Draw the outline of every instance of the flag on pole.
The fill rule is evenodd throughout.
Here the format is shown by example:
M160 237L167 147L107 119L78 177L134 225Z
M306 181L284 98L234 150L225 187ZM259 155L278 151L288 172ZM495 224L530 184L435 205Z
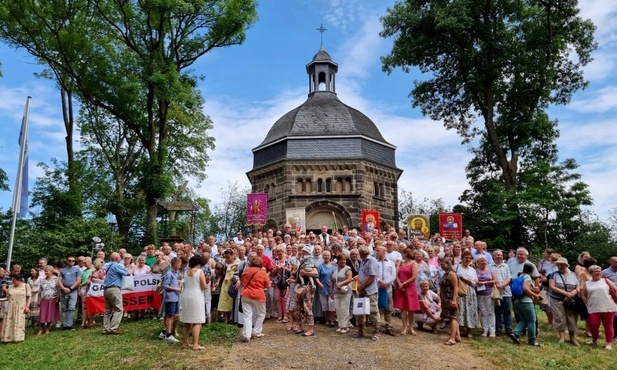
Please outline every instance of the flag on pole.
M29 163L28 148L27 115L25 114L23 118L20 132L19 141L20 148L23 148L23 160L21 164L21 175L22 173L21 182L20 195L18 199L18 204L16 208L18 217L22 218L26 216L28 211L28 164Z

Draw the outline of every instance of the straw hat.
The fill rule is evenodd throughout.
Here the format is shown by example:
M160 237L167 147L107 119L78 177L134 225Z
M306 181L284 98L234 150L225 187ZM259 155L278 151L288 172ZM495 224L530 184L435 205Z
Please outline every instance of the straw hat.
M561 257L556 260L555 265L562 264L567 266L565 267L569 267L570 266L567 259L563 257Z

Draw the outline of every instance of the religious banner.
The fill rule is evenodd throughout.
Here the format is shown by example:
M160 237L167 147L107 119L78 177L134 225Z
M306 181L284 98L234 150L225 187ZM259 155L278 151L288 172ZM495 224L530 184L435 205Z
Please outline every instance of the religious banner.
M430 215L411 215L408 219L407 225L408 229L408 235L409 239L417 238L421 240L430 240L430 221L429 223Z
M154 290L159 283L161 278L161 274L145 274L147 275L134 276L134 290L122 290L123 308L125 312L136 310L143 310L151 308L159 310L163 297ZM103 283L92 282L88 291L86 301L86 308L89 315L96 314L100 314L105 312L105 303L103 287Z
M253 193L251 194L247 194L247 200L246 223L248 225L262 225L266 224L267 220L267 207L268 193Z
M448 240L461 240L462 236L462 213L443 213L439 215L440 234Z
M305 230L306 217L305 210L304 206L299 208L290 208L286 209L286 217L287 223L291 224L291 231L295 232L300 229L301 230Z
M371 237L375 231L379 231L379 210L373 209L366 209L361 211L361 221L362 231L365 237Z

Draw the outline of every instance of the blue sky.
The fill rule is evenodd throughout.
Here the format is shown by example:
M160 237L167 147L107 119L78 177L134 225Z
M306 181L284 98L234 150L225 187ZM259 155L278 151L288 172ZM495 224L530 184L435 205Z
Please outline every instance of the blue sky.
M212 152L206 180L202 184L191 183L198 193L217 203L221 189L230 181L249 187L245 173L252 168L252 149L262 141L271 126L278 118L304 101L308 92L308 81L305 66L320 47L319 24L329 29L324 34L324 47L338 64L337 93L342 102L362 111L376 123L386 140L397 146L396 164L404 170L398 187L413 192L415 198L443 198L446 204L452 206L467 186L464 169L470 158L467 147L462 145L455 132L445 130L441 123L423 117L418 109L413 109L407 96L417 75L398 72L388 75L382 72L379 57L388 53L392 41L378 37L381 26L379 19L395 1L335 0L268 0L260 2L258 23L250 29L244 45L216 50L199 60L194 66L195 72L205 77L200 86L206 100L205 111L213 120L214 128L209 134L216 138L216 149ZM613 183L617 176L617 20L617 1L580 0L583 16L592 19L597 26L596 38L600 45L594 55L595 61L585 69L590 83L589 89L577 93L569 106L551 108L551 117L559 119L561 136L558 140L561 158L572 157L579 163L583 181L589 184L594 203L590 209L604 220L617 204L617 192ZM41 172L36 162L50 163L52 156L65 161L64 131L60 108L60 97L53 82L36 78L33 74L42 68L27 54L0 45L0 60L4 77L0 78L0 166L8 173L11 189L14 185L19 153L17 141L26 96L32 96L29 139L30 159L30 189ZM0 192L0 209L10 208L12 197L11 192Z

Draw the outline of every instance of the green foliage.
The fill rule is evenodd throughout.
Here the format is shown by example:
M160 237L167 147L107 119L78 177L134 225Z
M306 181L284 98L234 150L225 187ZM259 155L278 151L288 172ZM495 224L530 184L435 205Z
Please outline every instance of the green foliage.
M42 2L28 0L5 3L0 7L0 36L14 46L24 48L55 70L62 70L62 76L71 79L67 83L77 95L81 101L106 112L123 125L137 138L145 154L138 166L139 188L143 191L146 208L146 240L152 243L156 234L156 200L171 195L174 170L201 180L205 177L206 149L213 148L213 141L203 134L212 124L201 111L203 100L196 90L196 78L188 68L205 54L216 48L241 44L246 37L245 30L256 21L256 2L251 0L196 0L140 1L78 0L69 2L56 0Z
M382 19L383 27L382 36L395 38L391 52L382 58L384 72L389 72L399 67L408 73L414 66L426 75L424 80L416 81L410 95L414 106L420 107L425 115L443 122L446 128L456 130L466 144L479 137L478 146L472 149L474 157L466 169L472 189L464 193L461 199L477 227L486 227L488 236L500 246L525 244L537 237L529 234L539 219L551 219L559 233L571 234L576 225L568 225L567 217L576 217L582 205L591 203L586 186L573 171L577 164L569 159L557 164L557 151L554 141L557 136L556 122L551 121L545 111L551 104L567 104L574 92L587 86L582 68L591 61L590 54L596 47L593 37L594 26L591 21L580 18L576 0L558 1L531 0L527 1L510 0L483 2L473 0L445 1L411 0L395 4ZM572 241L571 235L559 235L559 239Z
M227 188L221 188L220 192L222 196L222 202L214 205L209 227L206 228L204 235L214 234L218 241L224 240L228 240L234 237L239 232L246 234L250 232L250 228L246 226L246 196L249 192L249 188L240 189L237 182L233 183L228 182Z
M8 177L5 171L1 168L0 169L0 191L9 191L10 189L9 185L8 184Z

